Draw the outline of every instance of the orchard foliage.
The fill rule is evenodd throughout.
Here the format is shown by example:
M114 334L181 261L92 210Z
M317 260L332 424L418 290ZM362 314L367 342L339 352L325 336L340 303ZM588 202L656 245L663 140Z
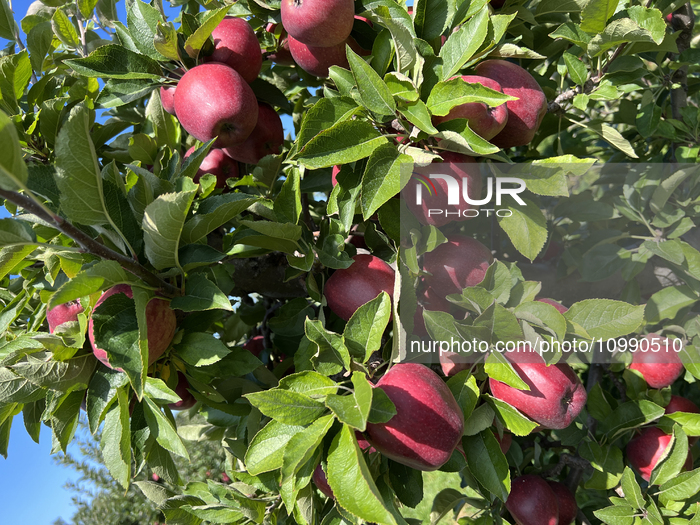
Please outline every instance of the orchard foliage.
M404 524L403 511L424 499L422 472L382 456L364 440L367 426L390 425L400 403L374 385L405 353L417 304L425 306L424 327L435 340L476 339L491 347L514 341L584 342L622 349L653 333L681 342L682 376L672 385L653 390L625 356L615 364L575 362L573 369L588 393L585 406L566 429L550 430L488 391L489 380L528 391L517 367L496 352L445 380L464 418L464 436L440 470L461 474L463 489L446 488L433 500L432 522L457 512L462 524L514 523L505 509L513 481L532 475L566 483L578 501L580 521L615 525L700 523L700 468L693 470L700 414L681 411L664 414L672 393L700 402L700 195L700 65L694 6L681 0L506 0L416 0L411 8L396 0L356 0L353 30L342 61L320 79L286 61L279 0L176 2L178 16L167 18L160 2L126 1L126 19L119 21L115 0L48 0L33 3L25 17L0 0L0 37L8 41L0 59L0 196L12 217L0 220L0 453L6 456L11 425L23 423L33 440L50 431L54 452L64 451L75 435L83 401L90 431L99 435L103 460L111 476L126 490L133 481L169 523L355 523ZM211 34L226 16L244 18L254 30L265 58L259 76L249 84L257 99L292 119L294 132L279 152L240 167L223 189L215 175L197 173L215 142L198 143L165 108L160 94L215 50ZM411 220L395 197L408 185L412 169L430 164L447 151L475 157L486 170L517 163L527 187L521 207L506 199L491 212L440 229ZM528 70L547 98L547 114L530 144L504 150L474 133L465 119L441 120L460 104L479 102L494 108L516 100L510 95L459 79L487 60L509 60ZM455 233L480 240L496 258L480 280L431 312L414 286L426 276L421 261ZM348 269L362 243L372 255L392 265L398 277L392 294L381 292L345 321L329 308L324 286L334 271ZM203 480L184 483L174 457L189 459L185 441L209 441L224 450L229 483ZM149 301L169 301L178 327L165 353L149 367ZM624 450L639 429L662 428L667 445L644 480ZM183 376L196 403L184 424L171 413ZM49 332L46 312L69 302L75 315ZM326 497L310 479L320 464L335 499ZM134 298L117 293L96 307L102 292L118 285L130 285ZM93 356L91 336L119 370L108 368ZM563 300L569 311L535 300L540 296Z

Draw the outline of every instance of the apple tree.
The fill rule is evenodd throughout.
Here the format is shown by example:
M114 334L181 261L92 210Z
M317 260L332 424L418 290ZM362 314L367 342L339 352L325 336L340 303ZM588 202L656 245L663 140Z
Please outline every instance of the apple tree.
M24 15L0 0L0 37L7 41L0 60L0 197L9 216L0 220L0 453L7 455L10 426L22 423L33 440L50 433L54 452L67 451L82 416L98 439L102 459L114 483L126 489L135 485L157 508L164 523L374 523L389 525L419 522L411 510L427 501L431 523L450 517L464 524L564 525L570 523L700 524L700 468L695 469L700 422L700 185L700 39L695 28L697 4L680 0L419 0L315 0L163 1L36 0ZM205 441L226 457L226 482L183 478L177 466L189 461L188 442ZM435 472L452 473L461 481L453 487L434 487ZM503 352L523 345L543 352Z

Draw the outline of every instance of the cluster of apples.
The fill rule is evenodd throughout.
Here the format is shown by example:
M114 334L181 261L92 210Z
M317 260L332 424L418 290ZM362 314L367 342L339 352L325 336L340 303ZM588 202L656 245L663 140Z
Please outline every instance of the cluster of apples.
M653 348L656 342L660 347L658 352L648 351L638 351L634 353L630 368L640 373L651 388L659 389L671 386L681 375L684 371L684 367L677 353L672 350L672 342L667 338L651 333L644 338L649 342L649 348ZM645 427L627 444L626 455L629 463L640 475L644 480L649 481L653 470L660 461L665 458L671 445L672 436L657 427ZM700 413L700 409L691 401L683 397L672 395L669 403L664 410L666 414L678 412L693 413ZM689 450L684 469L691 470L693 463L692 456ZM689 438L689 446L695 445L697 438Z
M148 302L145 313L147 326L149 355L148 366L156 362L165 352L172 342L177 326L176 316L168 301L160 298L156 297ZM84 310L81 304L75 300L57 306L49 310L46 315L50 333L55 333L64 323L78 322L78 317ZM175 391L181 399L179 402L170 404L170 408L176 410L183 410L191 408L197 402L189 390L189 384L184 374L179 371ZM122 370L110 363L108 352L97 344L93 319L91 316L88 322L88 336L94 356L109 369ZM122 294L133 300L133 290L129 285L119 284L105 291L96 302L93 312L110 297L117 294Z
M282 36L280 50L270 58L276 62L286 64L295 63L305 71L315 76L325 78L329 76L329 70L332 65L349 69L345 45L349 45L357 54L367 54L350 35L355 19L367 22L365 18L355 16L353 0L283 0L281 4L281 13L282 23L286 37ZM275 25L268 27L268 31L274 32Z
M226 188L226 179L239 176L239 163L256 164L266 155L279 153L284 141L284 133L282 121L272 106L258 100L250 85L260 74L263 59L260 45L254 31L245 19L234 17L225 17L213 31L214 49L212 54L204 58L202 63L185 72L175 86L163 86L160 91L163 108L178 119L185 130L199 141L206 142L218 137L195 177L195 183L205 172L217 176L216 188ZM192 147L184 156L190 156L196 148Z

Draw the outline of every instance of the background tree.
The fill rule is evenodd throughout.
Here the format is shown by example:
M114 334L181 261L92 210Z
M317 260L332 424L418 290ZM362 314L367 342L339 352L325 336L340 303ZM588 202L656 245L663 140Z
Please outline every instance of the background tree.
M700 435L698 402L700 306L698 39L693 4L675 0L419 0L412 6L393 0L253 0L178 3L178 16L168 19L160 2L127 1L126 20L118 21L115 0L35 2L22 19L0 0L0 36L10 41L0 62L0 196L12 217L0 220L0 302L0 452L6 455L10 425L21 417L34 440L48 426L57 452L74 439L82 403L109 475L126 491L134 484L170 523L405 523L417 521L412 508L430 505L432 522L454 512L463 523L562 524L575 518L583 523L698 523L700 479L693 439ZM426 355L418 365L410 345L456 338L497 350L500 344L586 344L617 360L569 359L561 351L523 357ZM425 169L451 173L472 199L488 194L499 174L523 180L521 198L477 204L465 199L439 222L415 197L420 186L439 204L450 188L427 177ZM193 461L185 441L208 441L224 454L229 483L182 476L183 464ZM431 494L442 473L458 473L462 484ZM279 114L291 116L295 138L285 137ZM177 409L202 418L178 424Z

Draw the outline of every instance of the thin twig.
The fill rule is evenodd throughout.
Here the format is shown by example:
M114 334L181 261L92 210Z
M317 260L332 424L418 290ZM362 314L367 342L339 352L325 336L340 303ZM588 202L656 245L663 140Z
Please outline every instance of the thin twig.
M50 224L59 231L72 239L86 252L101 258L118 262L123 268L135 275L151 286L170 296L180 295L179 289L164 281L136 261L107 247L89 236L59 216L52 213L29 197L13 191L0 190L0 196Z
M87 57L88 53L87 51L86 32L84 22L78 1L76 0L76 17L77 23L80 33L80 38L82 46L82 55Z

